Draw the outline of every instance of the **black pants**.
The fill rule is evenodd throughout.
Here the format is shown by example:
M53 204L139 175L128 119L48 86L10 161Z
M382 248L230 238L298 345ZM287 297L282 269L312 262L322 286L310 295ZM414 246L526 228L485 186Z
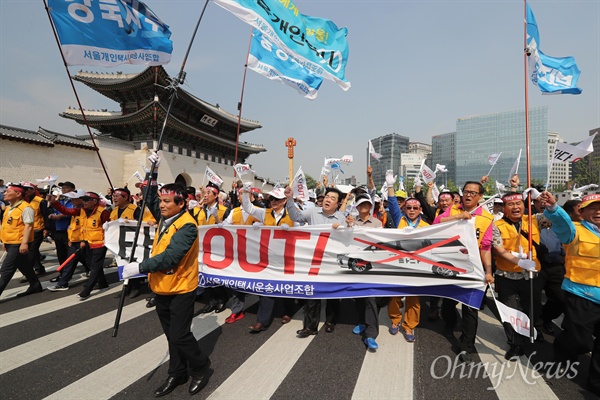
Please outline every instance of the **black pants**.
M547 300L542 309L542 319L544 323L550 322L554 319L558 318L564 311L564 300L565 302L564 292L561 287L565 273L565 268L564 264L556 263L558 264L544 264L539 276L542 282L541 285L546 295Z
M389 302L389 297L368 297L366 298L359 298L355 299L355 304L359 320L359 324L362 324L366 326L364 333L364 337L376 339L378 337L379 329L379 314L382 307L386 306Z
M466 351L468 353L476 353L475 342L478 325L478 308L472 308L466 305L462 304L462 314L461 335L459 339L459 344L462 351ZM443 298L441 310L441 316L444 321L446 329L452 330L456 324L458 318L456 308L458 301L446 298Z
M274 308L277 301L282 301L285 315L292 317L294 313L294 299L290 298L283 298L281 299L273 297L267 296L259 296L259 305L257 313L257 322L261 322L264 326L268 326L272 323L273 317Z
M541 290L542 280L538 277L533 279L533 293L530 287L530 280L521 279L519 280L513 280L500 276L496 276L495 280L498 293L498 300L509 307L517 310L521 310L530 317L531 315L530 309L531 299L531 295L533 294L533 325L540 333L542 328L541 309ZM503 324L510 346L517 346L523 345L528 342L528 338L516 332L509 323Z
M0 294L2 293L12 278L18 268L21 272L28 280L30 287L35 287L41 285L31 265L27 254L22 254L19 252L20 244L5 244L6 254L5 258L0 269Z
M43 234L43 229L38 231L34 231L34 237L33 241L29 243L29 249L27 254L30 264L36 272L40 273L41 272L45 272L45 268L41 263L40 247L44 237Z
M320 318L321 308L321 299L308 299L304 306L304 311L303 328L317 331ZM340 299L327 299L326 302L326 322L335 325L340 312Z
M59 265L62 265L64 261L68 258L69 254L68 235L67 231L55 231L53 235L56 251L57 256Z
M73 242L68 250L67 258L74 254L79 250L79 254L62 269L60 273L59 279L57 283L61 286L67 287L73 275L79 260L82 260L86 258L86 253L85 255L86 248L80 248L80 242Z
M568 361L577 361L578 355L592 351L588 380L594 390L600 392L600 305L584 298L573 294L569 292L565 292L565 321L566 327L556 339L553 344L556 360L561 362Z
M105 257L107 250L105 246L98 248L91 248L86 245L85 255L86 253L86 262L91 271L89 279L84 285L83 293L89 294L93 289L97 282L102 286L107 286L108 284L103 270Z
M181 377L189 375L198 376L202 368L208 360L208 357L201 351L197 341L191 331L191 325L194 312L195 296L195 291L183 294L171 295L156 295L156 311L163 329L168 341L169 353L170 357L169 364L168 375L172 377Z

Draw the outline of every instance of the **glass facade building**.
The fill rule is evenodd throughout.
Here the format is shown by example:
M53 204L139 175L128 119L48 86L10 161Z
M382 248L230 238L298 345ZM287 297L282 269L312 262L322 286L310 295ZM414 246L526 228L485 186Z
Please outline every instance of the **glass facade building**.
M371 140L371 141L376 152L382 154L382 157L378 161L370 156L367 148L367 156L371 161L370 165L373 167L373 178L377 189L380 188L385 181L385 170L392 169L396 175L401 175L401 153L409 153L409 138L395 133L386 135L378 137Z
M519 150L523 149L518 171L522 185L526 180L526 171L527 159L525 125L525 111L521 110L461 118L457 120L455 138L455 163L456 167L455 184L460 185L469 180L479 181L482 176L487 174L491 167L488 161L488 155L502 153L497 163L490 174L493 179L507 185L510 171L519 155ZM530 108L529 113L530 156L531 178L545 182L547 178L548 148L548 107Z
M437 164L444 165L448 171L443 177L444 174L440 174L440 178L437 179L437 182L445 182L446 185L449 180L456 184L456 158L455 160L456 152L455 144L456 138L456 131L444 134L432 136L432 142L431 165L427 163L430 168L434 169Z

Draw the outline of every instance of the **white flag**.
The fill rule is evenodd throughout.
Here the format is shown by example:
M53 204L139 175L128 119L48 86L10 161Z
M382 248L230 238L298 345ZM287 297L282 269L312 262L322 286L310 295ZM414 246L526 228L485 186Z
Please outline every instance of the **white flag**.
M436 172L438 171L444 173L448 172L448 170L447 170L445 165L436 164Z
M234 168L238 176L243 177L241 176L252 174L256 171L252 170L248 164L241 164L239 163L234 165Z
M518 170L521 156L522 150L521 148L519 151L519 154L513 165L509 174L508 181L509 183L511 179L515 174L518 174Z
M436 177L436 173L429 168L425 163L422 163L421 168L421 175L423 176L423 180L427 183L434 181Z
M437 202L440 194L440 191L438 187L434 184L432 188L432 196L435 202Z
M325 161L324 165L327 166L338 163L344 163L349 164L353 162L353 156L351 155L344 155L343 157L339 158L326 158Z
M404 181L404 177L402 176L400 176L399 179L399 190L405 191Z
M377 160L379 160L382 156L382 154L376 152L372 144L371 140L368 141L369 148L369 152L371 156Z
M573 190L573 192L577 191L578 192L582 192L586 190L598 188L598 185L596 184L589 184L578 188L576 188L576 185L574 185Z
M223 181L218 175L207 166L206 167L205 173L206 179L207 179L211 182L220 187L222 185Z
M39 183L44 183L51 186L55 184L58 179L58 176L56 175L49 175L42 179L37 179L35 180Z
M522 312L507 306L504 304L496 300L494 295L493 298L500 316L501 321L504 323L509 323L513 328L516 332L524 336L529 337L530 335L530 321L527 315ZM534 338L538 337L537 336L537 331L533 327ZM491 290L491 291L493 295L493 290Z
M490 165L495 165L497 162L501 154L501 153L497 154L493 154L488 156L488 161Z
M579 160L589 154L593 152L593 140L596 135L596 132L594 135L590 136L585 140L581 142L576 146L573 146L565 143L559 142L556 143L556 147L553 159L559 162L575 162Z
M496 188L498 192L505 192L506 190L506 189L505 185L497 181L496 182Z
M140 171L136 171L133 175L135 177L140 181L138 182L142 182L144 181L144 177L138 172Z
M304 201L309 200L308 189L304 172L302 171L302 167L300 167L297 172L292 182L292 186L294 197L298 198Z

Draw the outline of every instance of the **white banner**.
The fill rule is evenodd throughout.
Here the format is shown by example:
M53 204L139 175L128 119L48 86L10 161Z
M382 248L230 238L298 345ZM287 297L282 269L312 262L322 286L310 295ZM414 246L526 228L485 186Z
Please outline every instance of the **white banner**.
M223 181L218 175L207 166L206 165L205 175L208 180L213 183L220 187L222 185Z
M593 140L597 133L589 137L585 140L579 143L577 146L573 146L562 142L558 142L557 141L553 159L559 162L575 162L579 160L589 154L593 152Z
M255 171L251 169L249 165L247 164L241 164L239 163L234 165L234 168L238 176L241 177L246 175L250 175L255 173Z
M509 323L517 333L530 338L530 320L528 316L524 313L520 311L507 306L496 299L493 293L493 289L491 289L492 294L493 298L498 310L500 318L503 323ZM534 339L537 337L537 331L533 328Z
M436 173L429 168L425 163L422 163L421 168L421 175L423 176L423 180L427 183L434 181L436 177Z
M309 200L308 189L305 176L301 166L297 172L292 182L293 193L295 197L305 201Z
M479 255L473 220L462 220L409 230L348 228L334 230L328 225L287 228L264 226L259 228L233 225L220 227L213 225L199 227L200 252L199 256L200 286L224 286L252 294L297 298L343 298L423 295L451 298L474 307L480 307L484 293L484 274ZM106 245L111 252L118 256L118 263L130 255L135 224L116 221L107 224ZM144 227L136 252L138 262L149 256L153 233L152 227Z

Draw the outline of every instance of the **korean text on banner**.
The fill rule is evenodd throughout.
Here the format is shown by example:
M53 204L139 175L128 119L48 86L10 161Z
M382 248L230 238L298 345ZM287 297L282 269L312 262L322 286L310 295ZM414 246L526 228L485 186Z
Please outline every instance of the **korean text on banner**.
M316 98L323 79L321 76L312 73L306 68L297 62L285 52L280 49L259 31L254 29L249 58L248 63L248 67L252 70L272 80L278 81L295 89L305 97L312 100Z
M345 79L345 69L348 58L347 28L339 28L330 20L301 14L292 1L243 0L212 0L218 5L229 11L245 22L258 29L281 49L310 71L327 79L335 81L343 90L348 90L352 84Z
M127 64L160 65L169 63L173 49L168 25L164 24L145 4L139 1L89 2L77 2L66 0L49 0L50 15L57 32L63 53L68 65L87 65L109 67Z

